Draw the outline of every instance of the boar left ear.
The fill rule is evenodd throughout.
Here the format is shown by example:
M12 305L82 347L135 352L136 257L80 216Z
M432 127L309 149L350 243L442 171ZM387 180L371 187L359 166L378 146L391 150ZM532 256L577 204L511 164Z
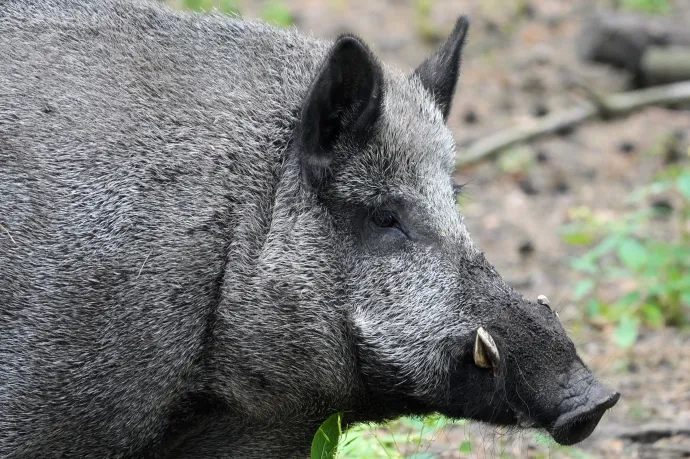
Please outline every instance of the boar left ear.
M461 16L457 21L452 32L446 41L436 53L426 59L412 74L418 76L426 90L431 93L445 120L447 120L459 74L462 51L469 26L469 19L465 16Z
M362 41L353 36L345 35L337 40L312 84L303 106L297 136L297 140L302 168L308 182L315 187L322 186L325 182L335 159L334 148L339 141L346 141L356 147L361 146L367 142L373 125L380 115L383 86L382 69L376 58Z

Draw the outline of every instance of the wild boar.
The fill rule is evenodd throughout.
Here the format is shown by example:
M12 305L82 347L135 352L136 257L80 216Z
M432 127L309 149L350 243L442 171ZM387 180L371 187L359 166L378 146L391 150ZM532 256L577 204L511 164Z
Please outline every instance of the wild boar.
M453 136L446 126L469 22L461 17L447 41L410 75L382 65L362 40L349 34L327 42L259 23L222 16L184 13L144 0L3 0L0 4L0 454L4 458L290 458L306 456L316 427L333 412L344 411L348 422L375 421L406 414L440 413L498 424L543 426L559 443L570 444L586 438L619 396L596 382L546 301L529 302L507 285L470 238L455 200Z

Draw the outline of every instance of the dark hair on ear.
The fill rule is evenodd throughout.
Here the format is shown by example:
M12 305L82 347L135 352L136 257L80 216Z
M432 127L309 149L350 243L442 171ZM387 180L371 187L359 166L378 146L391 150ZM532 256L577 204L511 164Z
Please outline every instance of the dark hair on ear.
M461 57L469 26L469 18L463 15L457 21L451 34L437 52L427 58L413 73L419 78L423 85L431 94L443 115L444 119L448 118L460 70Z
M345 140L360 145L367 142L373 126L380 115L383 89L383 73L380 64L363 41L352 35L342 35L337 40L328 54L305 99L296 133L296 146L299 150L300 160L304 175L308 183L317 188L325 185L334 159L334 148L337 143Z

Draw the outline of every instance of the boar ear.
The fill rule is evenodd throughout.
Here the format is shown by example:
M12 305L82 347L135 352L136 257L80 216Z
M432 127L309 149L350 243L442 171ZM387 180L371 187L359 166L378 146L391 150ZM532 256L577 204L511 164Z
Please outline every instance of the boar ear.
M445 120L449 115L453 96L458 78L460 67L461 55L470 21L466 16L461 16L457 21L452 32L446 41L436 53L426 59L412 74L418 76L424 86L432 95Z
M297 140L302 168L308 182L312 185L318 187L323 185L329 174L334 158L334 148L337 142L344 140L356 147L360 147L367 142L373 125L380 115L383 85L383 79L381 66L366 45L356 37L347 35L339 38L329 53L322 67L311 86L302 108Z

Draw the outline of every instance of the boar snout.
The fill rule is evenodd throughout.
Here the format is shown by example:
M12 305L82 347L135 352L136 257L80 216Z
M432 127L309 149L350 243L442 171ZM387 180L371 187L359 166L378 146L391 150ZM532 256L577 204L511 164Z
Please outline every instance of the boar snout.
M588 374L586 378L570 378L578 380L575 385L564 392L565 399L559 406L564 410L548 430L552 437L561 445L570 445L580 442L589 436L597 426L605 411L613 407L619 399L620 394L609 389L594 380L592 375ZM573 395L578 393L583 395Z

